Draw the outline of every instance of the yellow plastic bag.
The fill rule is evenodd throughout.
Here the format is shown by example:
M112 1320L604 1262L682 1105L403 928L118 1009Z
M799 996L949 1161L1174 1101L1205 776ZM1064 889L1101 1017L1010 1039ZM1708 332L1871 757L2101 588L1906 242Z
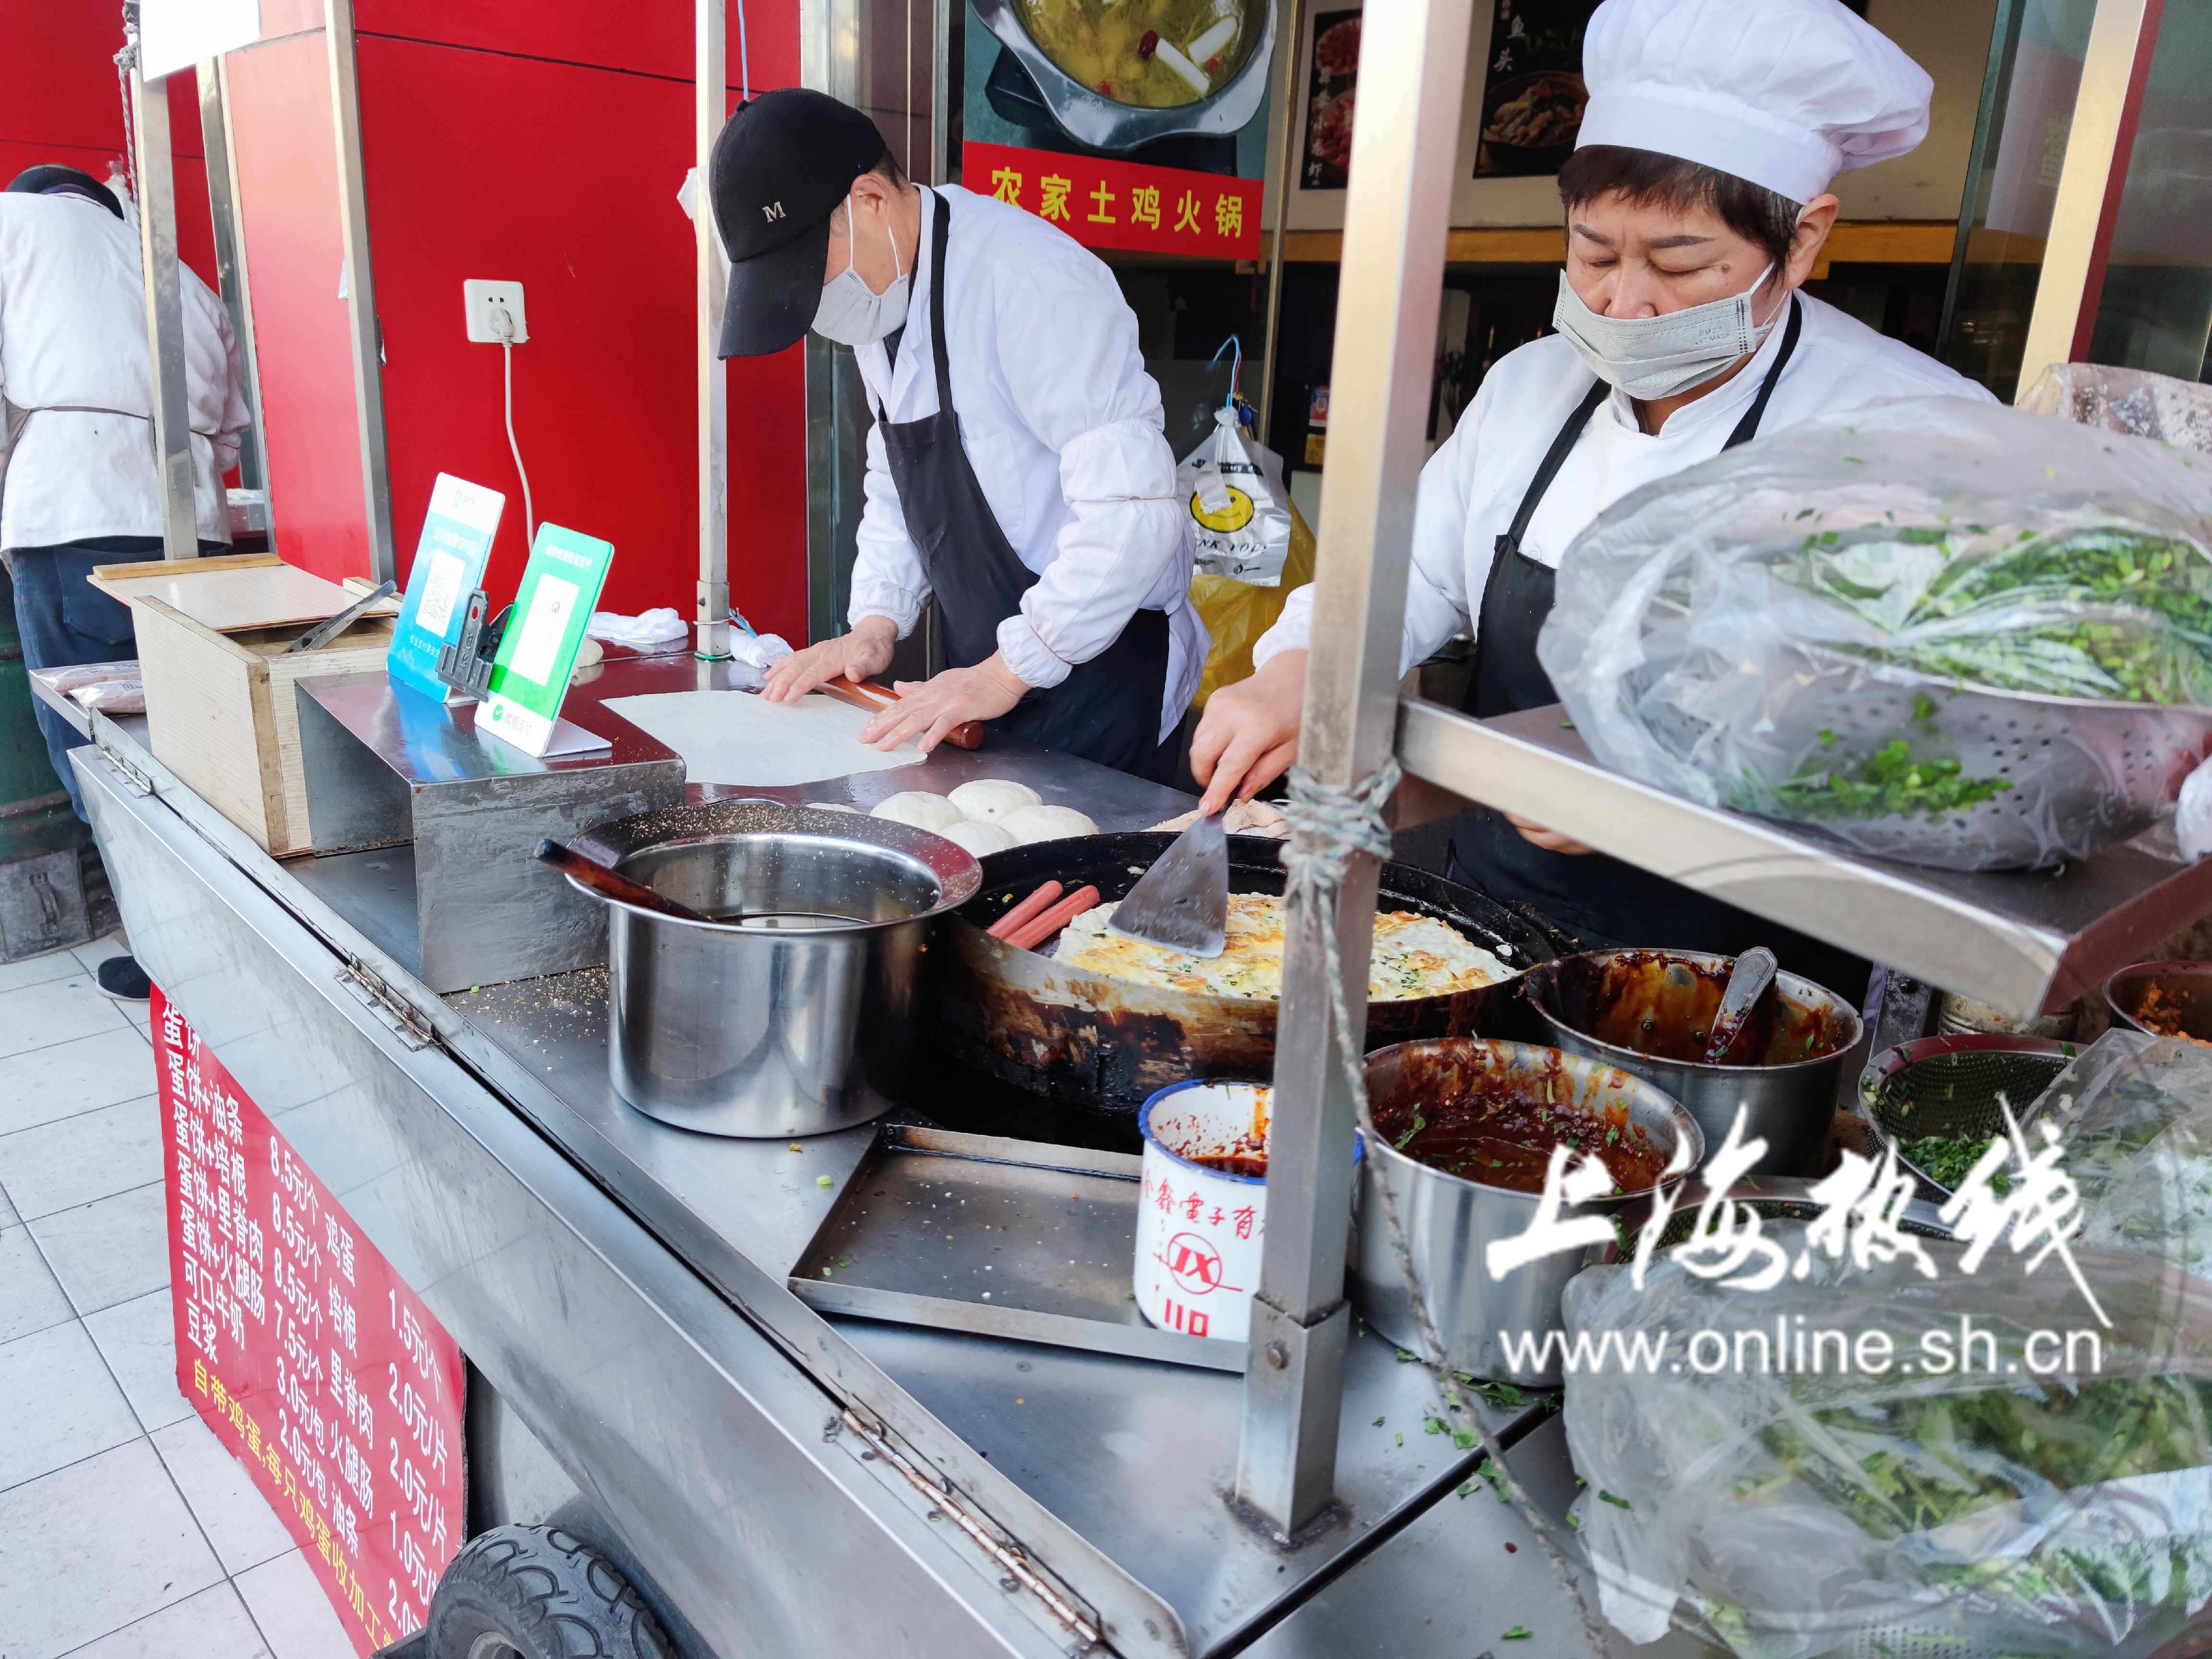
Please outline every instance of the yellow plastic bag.
M1191 601L1212 635L1212 644L1193 706L1202 709L1213 690L1249 677L1254 671L1252 651L1258 640L1276 623L1292 590L1314 580L1316 542L1312 531L1292 502L1289 548L1279 585L1261 586L1204 573L1194 574L1189 591Z

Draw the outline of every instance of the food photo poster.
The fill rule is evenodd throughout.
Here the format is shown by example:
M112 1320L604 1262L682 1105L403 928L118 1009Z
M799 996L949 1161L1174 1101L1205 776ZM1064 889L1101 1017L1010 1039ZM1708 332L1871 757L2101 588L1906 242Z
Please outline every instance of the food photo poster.
M1276 23L1274 0L968 0L962 52L962 181L966 188L1033 212L1091 247L1247 260L1259 256Z

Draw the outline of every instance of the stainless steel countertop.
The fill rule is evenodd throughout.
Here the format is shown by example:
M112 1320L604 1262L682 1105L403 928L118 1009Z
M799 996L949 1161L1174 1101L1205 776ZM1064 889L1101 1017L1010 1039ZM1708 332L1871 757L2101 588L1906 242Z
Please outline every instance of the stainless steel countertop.
M1213 1653L1263 1627L1302 1591L1466 1480L1479 1455L1421 1426L1438 1400L1425 1371L1370 1333L1352 1342L1338 1462L1343 1516L1291 1551L1277 1548L1231 1512L1241 1398L1236 1376L1072 1350L839 1317L831 1327L982 1459L1176 1610L1195 1654ZM695 1134L642 1116L613 1094L606 1060L604 970L587 970L453 994L450 1046L712 1284L769 1323L811 1364L825 1359L805 1334L815 1316L783 1284L867 1147L872 1127L811 1138L793 1154L787 1141L741 1141ZM1142 828L1189 807L1189 797L1073 757L988 742L974 754L943 747L919 766L793 789L692 788L696 798L737 793L866 805L900 788L947 789L969 777L1009 776L1089 815L1107 832ZM408 960L416 922L411 850L405 848L290 860L278 872L398 962ZM611 661L570 699L568 716L605 736L627 722L597 705L604 698L683 688L730 673L731 665L667 658ZM1540 1421L1541 1412L1489 1413L1492 1428L1510 1438Z

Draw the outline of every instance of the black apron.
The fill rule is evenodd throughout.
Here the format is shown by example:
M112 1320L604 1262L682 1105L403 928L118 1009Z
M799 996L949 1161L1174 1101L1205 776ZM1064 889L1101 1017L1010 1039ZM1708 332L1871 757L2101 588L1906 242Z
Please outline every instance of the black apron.
M1018 612L1022 597L1036 579L1006 538L967 458L952 401L945 324L944 275L950 228L950 204L939 195L935 201L927 281L939 410L916 420L891 423L878 408L878 426L906 525L941 611L949 665L973 667L995 653L999 623ZM1172 776L1176 750L1158 741L1170 641L1169 618L1163 611L1139 609L1107 650L1073 668L1059 686L1031 690L1009 714L987 724L994 732L1162 781ZM885 340L894 364L902 328Z
M1455 821L1449 850L1450 875L1504 898L1521 901L1588 942L1737 954L1756 943L1771 945L1784 966L1851 1000L1862 994L1868 971L1863 961L1601 854L1565 854L1534 847L1494 810L1480 807ZM1478 615L1474 660L1466 710L1482 719L1555 703L1559 700L1537 656L1537 636L1554 603L1555 571L1525 555L1520 544L1539 504L1610 386L1601 380L1570 415L1534 476L1507 532L1498 537ZM1802 333L1802 306L1793 295L1782 345L1752 404L1723 446L1728 450L1752 440Z

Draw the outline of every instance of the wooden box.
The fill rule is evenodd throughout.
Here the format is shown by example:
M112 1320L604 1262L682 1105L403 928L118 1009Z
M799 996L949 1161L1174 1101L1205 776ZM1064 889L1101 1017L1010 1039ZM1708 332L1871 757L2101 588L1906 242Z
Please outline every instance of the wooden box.
M284 648L315 622L340 611L358 595L261 554L98 568L94 582L132 608L153 753L169 770L276 857L313 851L300 743L295 687L304 678L383 669L394 625L390 600L325 647L287 655Z

